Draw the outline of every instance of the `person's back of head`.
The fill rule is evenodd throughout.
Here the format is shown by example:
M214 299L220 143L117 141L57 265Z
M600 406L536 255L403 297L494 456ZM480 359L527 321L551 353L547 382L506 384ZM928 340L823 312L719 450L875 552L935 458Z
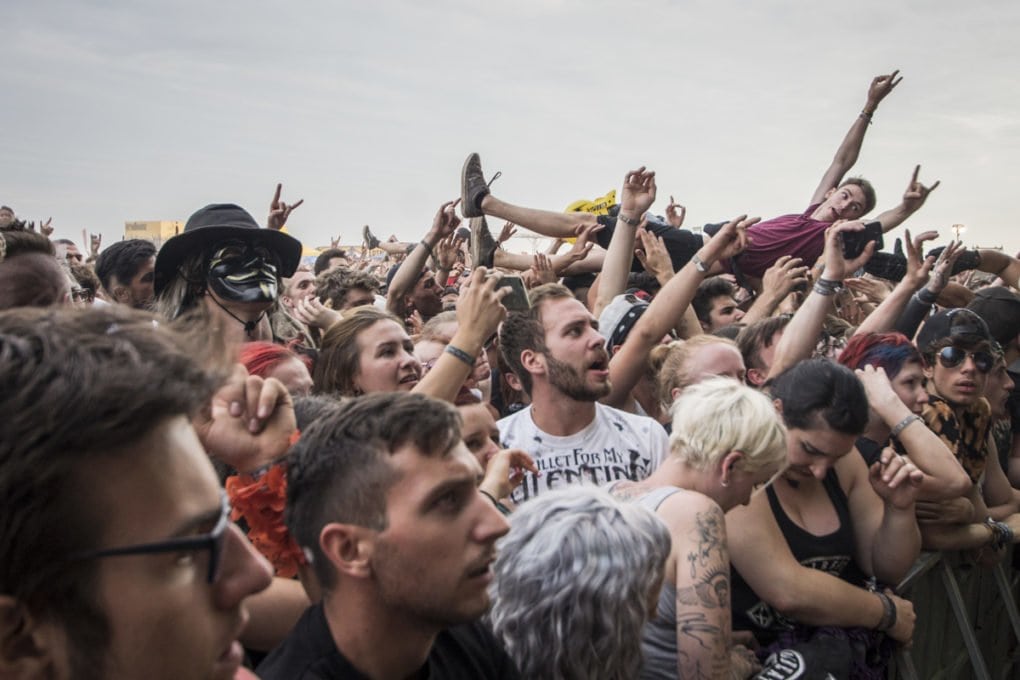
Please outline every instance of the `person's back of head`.
M771 361L765 357L773 353L768 351L774 348L778 341L776 335L783 332L790 321L791 317L787 315L780 315L760 320L745 327L737 335L736 342L743 357L747 372L747 379L749 383L758 387L762 386L769 372Z
M657 596L672 542L667 527L653 513L640 505L617 501L604 490L593 486L576 486L552 491L524 504L511 516L511 532L501 541L492 589L493 605L489 618L496 636L501 638L524 678L636 678L642 664L641 631L649 617L649 603Z
M863 385L850 369L826 359L813 359L799 362L779 375L772 383L770 394L781 403L783 420L787 427L805 430L825 425L838 433L857 436L863 432L868 420L868 401Z
M324 250L317 256L313 266L313 272L316 277L334 267L333 259L343 260L346 264L347 256L346 252L338 248L329 248Z
M67 302L70 291L69 275L60 266L54 256L55 251L52 243L43 235L30 231L5 231L0 236L0 310L22 307L42 307Z

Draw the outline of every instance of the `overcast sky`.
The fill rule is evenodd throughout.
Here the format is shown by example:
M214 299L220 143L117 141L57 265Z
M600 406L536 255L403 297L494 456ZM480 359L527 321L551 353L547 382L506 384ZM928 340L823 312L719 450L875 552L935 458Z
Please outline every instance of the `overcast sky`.
M588 0L310 2L6 0L0 9L4 49L0 119L4 148L0 200L28 220L52 216L58 235L80 239L82 227L103 233L105 242L120 238L127 220L178 219L211 202L237 202L263 220L276 182L284 182L284 200L305 199L288 228L309 245L321 245L338 232L353 243L366 222L379 234L420 239L438 205L459 195L459 170L468 152L480 151L486 172L504 171L495 191L506 200L555 210L619 187L626 170L643 164L657 171L660 214L672 194L688 207L688 224L715 222L744 212L765 218L803 210L843 135L861 108L872 76L899 68L905 79L878 110L855 171L876 183L880 210L898 202L915 163L922 163L922 182L943 181L908 227L938 229L948 239L952 223L965 223L967 243L1020 249L1012 206L1020 194L1019 2L1005 0L974 3L944 0L825 3L787 0L746 1Z

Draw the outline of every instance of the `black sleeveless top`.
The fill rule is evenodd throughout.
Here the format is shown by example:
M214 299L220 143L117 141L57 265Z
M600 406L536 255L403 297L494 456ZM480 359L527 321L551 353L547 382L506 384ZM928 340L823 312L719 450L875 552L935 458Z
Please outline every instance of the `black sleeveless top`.
M847 496L841 488L835 470L830 468L822 483L839 519L839 528L828 535L817 536L806 531L793 522L785 513L772 485L768 486L766 490L771 509L791 551L797 561L804 566L824 571L837 577L847 579L849 572L857 572L856 568L850 569L856 546ZM759 598L736 569L731 568L733 630L751 630L763 646L770 644L779 633L792 628L792 623ZM769 559L769 555L761 555L760 559Z

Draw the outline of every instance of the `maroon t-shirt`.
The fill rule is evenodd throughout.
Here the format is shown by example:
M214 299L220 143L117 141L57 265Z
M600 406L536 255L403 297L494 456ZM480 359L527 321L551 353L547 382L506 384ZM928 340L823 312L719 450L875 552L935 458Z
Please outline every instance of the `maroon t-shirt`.
M825 230L833 223L816 220L810 217L821 203L811 204L802 214L785 215L752 225L748 230L750 242L747 249L736 259L742 274L758 278L782 256L787 255L801 258L804 265L812 266L824 250Z

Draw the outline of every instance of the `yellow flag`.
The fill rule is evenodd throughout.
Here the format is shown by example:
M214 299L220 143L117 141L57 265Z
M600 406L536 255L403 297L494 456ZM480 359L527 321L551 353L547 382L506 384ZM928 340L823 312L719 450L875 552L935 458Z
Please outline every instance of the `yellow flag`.
M596 215L607 215L611 207L616 204L616 191L614 188L604 195L593 200L581 199L575 201L571 203L566 207L565 212L579 212ZM568 243L574 243L576 238L564 239Z

